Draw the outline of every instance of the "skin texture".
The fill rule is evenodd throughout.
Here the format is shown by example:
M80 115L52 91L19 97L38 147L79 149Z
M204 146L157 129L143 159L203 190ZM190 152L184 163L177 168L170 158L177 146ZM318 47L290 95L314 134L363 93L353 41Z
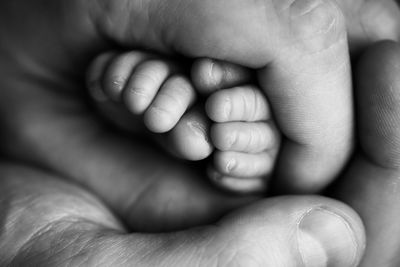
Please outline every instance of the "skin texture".
M293 234L301 218L312 210L328 209L329 219L318 216L317 222L333 223L338 217L348 220L344 231L325 231L339 233L342 240L351 240L346 243L336 243L338 250L326 250L330 258L335 258L338 266L350 266L360 257L364 243L362 227L355 214L342 204L325 198L307 197L291 197L265 200L243 209L221 221L221 230L205 230L156 235L127 234L113 214L117 214L129 228L150 230L173 229L211 221L233 207L242 205L250 200L224 196L198 180L194 169L169 160L143 141L128 141L119 134L107 129L93 114L83 99L83 68L94 52L108 47L108 43L97 30L106 26L97 26L87 17L89 1L25 2L13 0L1 3L1 69L4 78L1 82L1 116L4 152L9 158L31 166L27 167L4 163L2 167L2 225L1 252L4 265L13 262L17 265L37 263L41 266L89 264L153 264L157 261L166 265L186 264L192 254L194 263L203 263L205 243L218 245L226 241L226 236L233 237L233 246L222 251L234 256L241 255L249 263L296 266L306 258L299 258L298 250L291 247ZM257 232L257 244L272 244L271 254L253 250L245 240L254 240L247 232ZM123 23L112 39L116 41L126 40L125 44L136 44L137 38L124 30ZM320 253L309 265L320 266L326 261ZM165 51L170 50L159 42L149 40L148 44ZM319 242L315 241L309 251L322 251ZM367 205L371 194L358 192ZM316 233L325 223L311 223ZM26 14L23 24L15 14ZM149 260L137 256L149 251ZM185 52L184 46L176 45L174 50ZM208 242L216 234L222 238L218 241ZM278 243L275 235L289 237ZM303 252L308 249L303 242L299 244ZM335 224L333 229L338 230L342 224ZM395 259L396 255L389 253L388 258ZM221 253L221 259L232 258ZM280 228L283 220L289 224ZM189 246L182 246L184 241L189 242ZM28 204L35 208L26 210ZM377 190L372 194L381 195ZM66 180L75 182L70 185Z

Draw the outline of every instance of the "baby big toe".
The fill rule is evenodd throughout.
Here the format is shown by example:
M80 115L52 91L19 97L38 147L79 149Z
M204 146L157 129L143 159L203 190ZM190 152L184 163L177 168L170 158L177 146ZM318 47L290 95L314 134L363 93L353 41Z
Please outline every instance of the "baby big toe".
M195 99L195 93L193 87L187 79L181 76L173 76L166 81L150 106L146 111L144 117L144 121L149 130L157 133L161 133L169 131L176 125L186 110L191 106Z
M144 62L137 66L133 72L127 85L123 93L123 100L126 106L132 113L136 114L140 114L144 112L152 102L160 88L164 82L168 77L171 73L172 66L166 62L162 60L149 60Z
M197 161L207 158L213 152L213 147L208 139L210 123L204 114L200 110L199 108L194 108L185 113L181 119L177 124L167 135L167 139L164 144L171 153L178 157L186 160Z

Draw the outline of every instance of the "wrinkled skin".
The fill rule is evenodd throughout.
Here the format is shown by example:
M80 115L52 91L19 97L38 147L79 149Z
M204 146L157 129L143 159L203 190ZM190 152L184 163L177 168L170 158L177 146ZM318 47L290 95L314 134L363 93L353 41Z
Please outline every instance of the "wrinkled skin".
M240 210L213 226L170 234L127 234L127 228L150 231L179 229L214 221L224 213L255 200L250 198L228 196L213 189L203 181L196 168L174 161L140 138L133 140L107 127L93 112L84 100L83 75L86 65L95 53L111 48L115 43L133 48L148 47L167 53L175 51L188 56L216 57L251 67L262 67L271 59L273 49L263 49L291 43L285 36L277 40L252 36L248 30L247 43L232 38L231 51L224 48L227 36L214 35L207 25L200 27L204 32L190 31L195 24L178 23L171 12L177 12L160 2L148 7L159 20L149 22L141 16L142 1L26 1L14 0L0 3L0 68L2 72L0 105L4 152L14 163L3 163L1 167L1 200L2 209L1 264L50 266L59 265L119 265L190 264L225 266L235 259L241 259L246 267L250 263L275 266L296 266L304 260L292 245L292 236L301 216L320 207L327 207L345 218L354 231L354 243L342 245L339 250L327 254L335 259L337 266L350 266L361 257L364 242L363 229L357 215L344 205L329 199L310 196L272 198L261 201ZM384 195L385 189L395 181L397 167L382 165L373 177L365 174L365 166L376 166L376 160L370 161L373 157L396 162L395 153L385 154L379 146L373 149L363 149L361 153L366 159L360 168L356 160L343 182L342 197L361 213L370 239L364 264L368 266L381 266L376 261L392 262L396 266L396 235L388 228L392 246L382 256L379 229L397 220L397 191ZM361 106L359 139L379 137L382 132L395 132L398 122L395 111L397 107L390 109L378 101L377 108L389 111L377 115L393 119L391 124L383 124L380 117L372 125L368 124L368 136L363 129L363 120L376 116ZM392 70L395 64L388 60L382 60L387 70L375 79L380 88L398 88ZM208 21L203 15L217 3L223 5L224 1L189 2L183 8L196 9L199 20ZM361 64L359 78L367 84L359 83L361 92L375 77L361 75L381 52L371 52ZM231 25L240 14L233 11L242 9L242 1L230 2L233 12L222 24L243 31L240 21ZM341 6L357 22L358 8L374 1L360 2L360 6ZM274 4L269 1L252 1L249 10L258 13L264 4ZM249 22L248 28L265 27L263 15ZM217 258L208 260L208 256L229 239L231 246L224 246ZM385 50L388 58L398 51L397 45L390 44ZM350 43L364 33L350 27ZM372 206L379 207L385 216L377 216ZM389 98L395 91L387 90L381 94ZM189 38L188 32L201 37L201 40ZM389 138L382 141L392 145L398 143ZM389 36L396 40L398 31L392 31ZM365 38L365 42L355 48L365 46L372 38ZM361 185L356 194L350 189ZM376 1L384 6L391 1ZM236 48L248 53L235 53ZM279 241L277 235L288 237ZM318 256L313 264L320 264Z

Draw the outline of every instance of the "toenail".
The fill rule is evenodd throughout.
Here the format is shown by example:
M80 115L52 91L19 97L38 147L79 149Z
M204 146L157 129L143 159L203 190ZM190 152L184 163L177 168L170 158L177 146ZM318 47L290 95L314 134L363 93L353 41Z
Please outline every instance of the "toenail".
M223 72L221 68L220 64L217 63L213 60L210 61L210 66L209 77L212 82L213 87L214 86L218 86L220 83L222 78Z
M206 142L209 142L209 140L206 127L202 124L198 122L194 121L188 121L187 124L188 128L197 136L205 139Z
M234 159L230 159L227 164L226 167L227 174L228 173L230 173L236 168L237 164L236 160Z

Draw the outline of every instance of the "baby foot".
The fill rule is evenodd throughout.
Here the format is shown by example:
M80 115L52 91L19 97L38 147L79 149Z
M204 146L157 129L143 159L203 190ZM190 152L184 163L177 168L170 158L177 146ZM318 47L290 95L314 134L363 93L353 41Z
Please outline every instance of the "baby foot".
M181 72L182 68L181 64L148 53L137 51L133 51L120 54L112 53L102 54L93 61L88 73L88 85L90 89L91 95L101 112L114 123L123 128L133 132L143 132L145 127L152 132L158 134L155 138L165 149L178 157L190 160L201 160L210 155L213 149L208 140L208 123L205 116L196 108L191 109L196 98L196 94L189 80Z
M239 193L264 192L267 185L268 177L272 174L280 145L280 136L273 121L267 100L259 88L250 84L252 75L249 70L229 63L206 59L200 59L193 65L192 78L196 87L200 91L207 94L212 94L208 98L206 104L206 113L213 122L210 133L212 144L216 149L213 163L209 169L209 176L214 183L223 188Z

